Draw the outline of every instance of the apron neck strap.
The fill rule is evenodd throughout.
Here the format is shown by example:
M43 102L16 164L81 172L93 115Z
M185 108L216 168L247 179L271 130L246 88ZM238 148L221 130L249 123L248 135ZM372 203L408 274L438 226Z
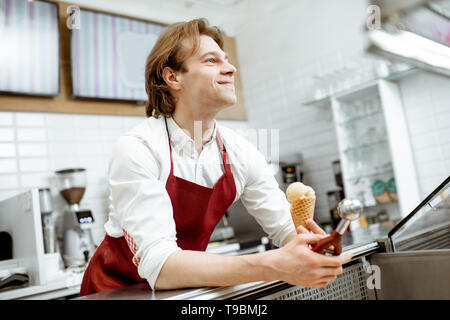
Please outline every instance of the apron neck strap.
M218 131L217 131L216 135L220 150L221 150L222 154L223 165L224 165L226 173L231 173L230 165L228 161L227 156L226 149L219 135ZM169 148L171 165L170 173L172 176L173 172L173 163L172 150L171 145L170 136L167 123L167 119L165 116L165 122L168 139Z

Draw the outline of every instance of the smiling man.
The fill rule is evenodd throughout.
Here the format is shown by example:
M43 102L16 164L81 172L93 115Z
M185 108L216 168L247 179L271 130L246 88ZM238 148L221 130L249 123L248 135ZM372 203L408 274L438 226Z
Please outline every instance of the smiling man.
M92 258L84 275L80 296L147 281L152 289L169 289L210 286L226 286L255 281L281 280L292 284L313 287L324 287L342 272L342 265L351 259L350 255L335 257L321 255L311 251L310 246L326 235L312 220L309 224L310 232L305 229L294 230L287 202L262 154L248 141L231 130L216 123L216 116L220 111L236 102L234 83L235 68L229 61L223 49L223 34L203 18L171 25L161 35L149 56L146 63L147 119L118 139L113 149L109 170L109 180L114 207L105 226L106 236ZM248 211L264 229L278 249L244 256L223 256L204 252L215 227L232 203L238 200L242 201Z

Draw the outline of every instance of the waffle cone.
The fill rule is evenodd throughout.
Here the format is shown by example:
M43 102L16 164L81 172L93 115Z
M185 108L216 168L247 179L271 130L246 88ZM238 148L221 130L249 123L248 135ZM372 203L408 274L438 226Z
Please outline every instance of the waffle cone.
M290 210L292 218L294 224L296 229L301 225L307 229L306 222L309 219L313 219L314 215L315 204L316 198L314 197L308 197L310 198L299 199L292 202Z

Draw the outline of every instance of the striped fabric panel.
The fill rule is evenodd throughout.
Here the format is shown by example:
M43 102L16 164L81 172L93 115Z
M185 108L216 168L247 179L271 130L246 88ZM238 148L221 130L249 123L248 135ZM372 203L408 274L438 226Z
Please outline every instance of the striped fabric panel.
M137 248L136 244L131 236L123 229L124 236L127 243L134 257L133 257L132 261L135 266L138 267L140 262L140 257L137 257L136 254Z
M38 1L29 2L25 0L0 0L0 91L5 92L22 93L40 95L57 95L59 90L59 33L57 4Z
M74 95L78 97L137 101L145 101L147 97L145 90L145 61L153 46L153 42L165 28L165 26L87 10L80 10L80 28L71 30L71 53L72 83ZM132 74L134 82L129 80L130 70L133 70ZM127 38L125 43L123 38Z

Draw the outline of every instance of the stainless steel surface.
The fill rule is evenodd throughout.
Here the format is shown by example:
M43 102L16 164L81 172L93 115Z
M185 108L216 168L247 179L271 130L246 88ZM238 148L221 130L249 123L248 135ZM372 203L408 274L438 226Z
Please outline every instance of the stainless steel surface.
M339 222L339 223L336 228L336 232L342 235L344 234L351 222L351 221L343 219Z
M53 211L52 202L51 193L49 188L43 188L39 189L39 195L40 209L41 213L46 214L48 214L52 212Z
M377 299L450 299L450 250L430 250L428 251L417 251L373 254L370 258L371 264L376 265L380 268L381 284L380 289L376 291Z
M343 219L350 221L351 221L355 220L359 218L363 210L363 207L360 201L356 199L343 199L338 205L338 210L339 216Z
M337 209L338 213L342 220L341 220L336 228L336 232L342 235L344 234L350 224L350 222L359 218L363 210L363 207L360 201L356 199L352 200L353 199L344 199L339 202Z
M369 290L366 284L369 275L365 272L363 262L358 262L349 266L345 267L343 273L334 281L324 288L308 288L296 286L292 286L264 296L257 300L370 300L375 300L375 293L373 290Z
M43 231L44 241L44 245L45 253L53 253L57 252L55 225L48 225L43 227Z

